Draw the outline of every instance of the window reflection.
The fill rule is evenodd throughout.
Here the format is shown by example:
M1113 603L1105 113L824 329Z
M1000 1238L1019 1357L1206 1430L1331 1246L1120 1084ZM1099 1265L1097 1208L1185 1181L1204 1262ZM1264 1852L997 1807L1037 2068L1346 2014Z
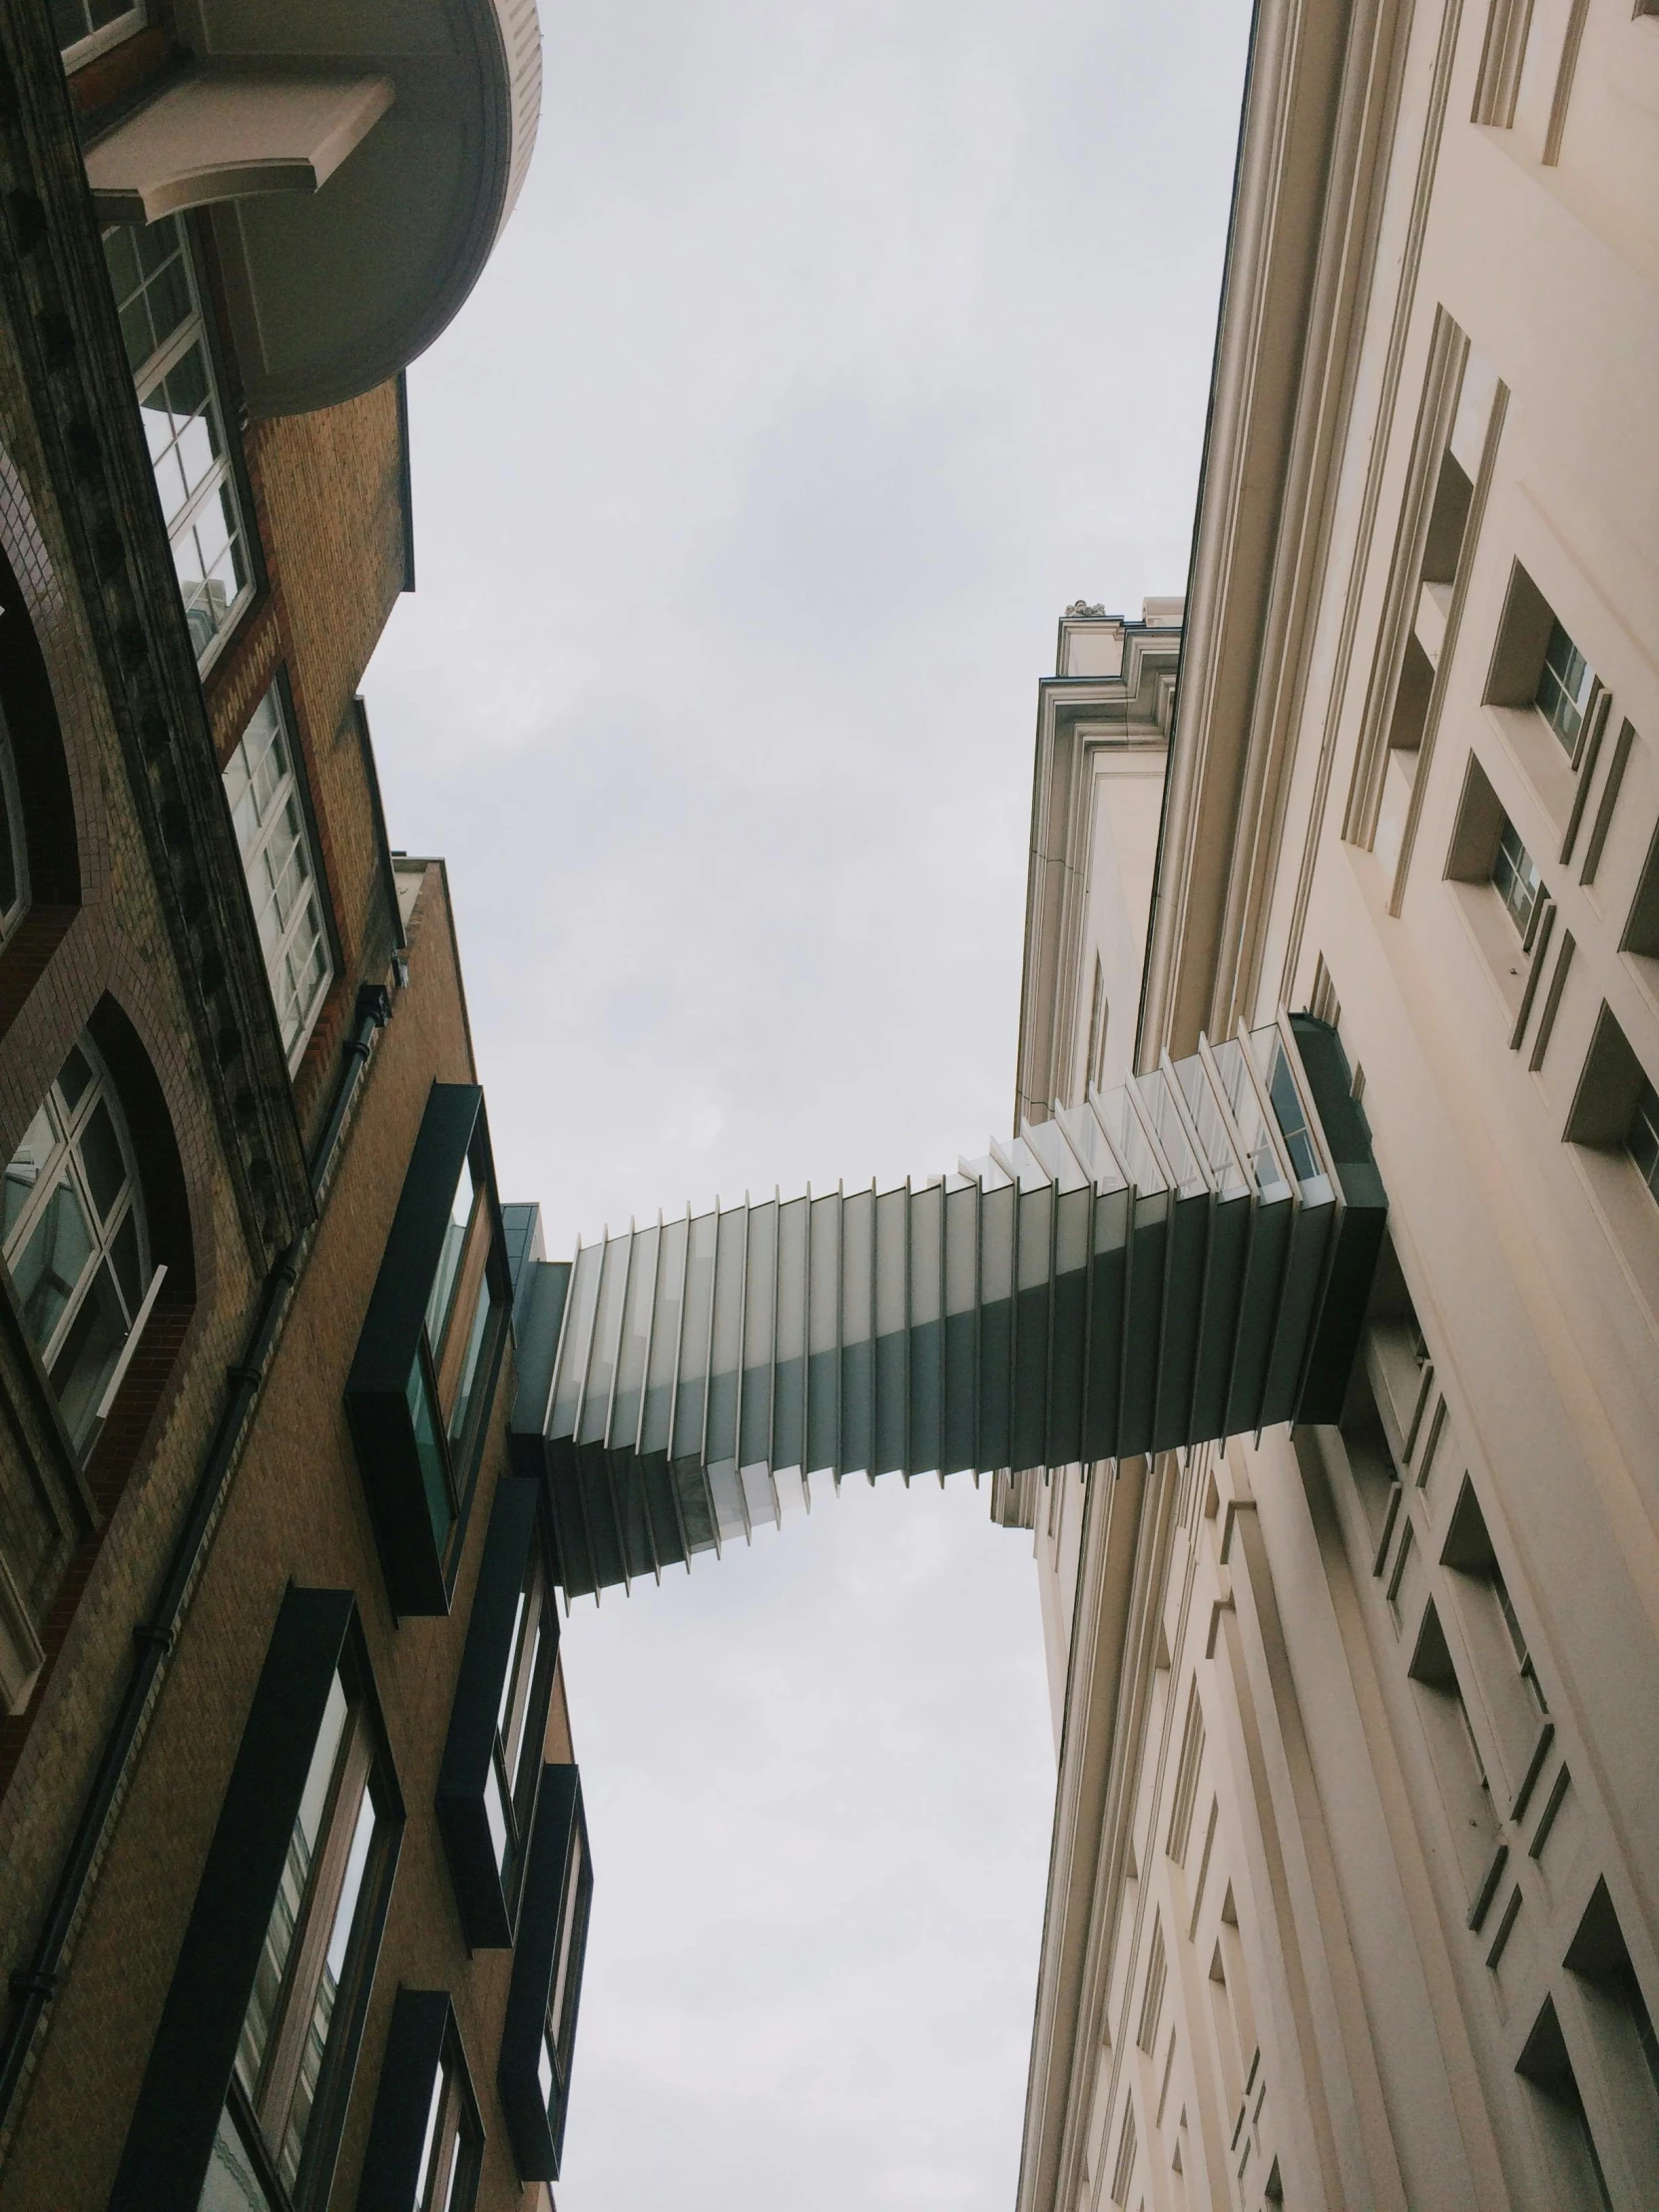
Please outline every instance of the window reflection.
M100 1403L137 1320L152 1273L141 1184L118 1096L95 1046L85 1036L72 1051L3 1171L0 1240L27 1332L42 1360L72 1439L79 1449L89 1442Z
M103 235L106 266L113 289L185 609L199 661L204 659L252 590L252 576L244 530L185 228L178 217L169 217L147 228L117 226Z
M298 1064L333 974L318 880L299 793L290 738L284 724L277 686L271 686L226 768L224 782L289 1069Z
M291 2191L300 2177L358 1936L379 1821L372 1783L372 1741L365 1713L336 1673L310 1761L241 2032L234 2069L243 2118L232 2105L222 2120L200 2212L273 2201L260 2174L274 2174ZM256 2193L235 2194L247 2183Z

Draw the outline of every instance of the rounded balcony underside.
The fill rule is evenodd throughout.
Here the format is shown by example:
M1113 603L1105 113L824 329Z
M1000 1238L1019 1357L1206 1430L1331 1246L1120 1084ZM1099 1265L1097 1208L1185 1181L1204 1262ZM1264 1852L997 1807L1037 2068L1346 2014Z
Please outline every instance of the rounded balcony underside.
M211 213L247 406L255 414L296 413L344 401L386 380L421 352L447 326L479 276L517 196L533 145L540 99L540 42L534 0L181 0L177 29L204 69L387 80L392 96L360 139L315 190L268 189L216 201Z

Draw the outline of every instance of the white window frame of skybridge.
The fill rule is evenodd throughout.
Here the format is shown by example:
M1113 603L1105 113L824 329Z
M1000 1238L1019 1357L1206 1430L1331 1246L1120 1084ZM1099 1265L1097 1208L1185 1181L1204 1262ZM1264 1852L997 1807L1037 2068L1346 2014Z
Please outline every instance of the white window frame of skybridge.
M1092 1178L1081 1162L1060 1117L1056 1115L1048 1120L1035 1124L1021 1122L1021 1138L1038 1163L1048 1171L1050 1180L1058 1184L1063 1193L1090 1186Z
M1255 1183L1232 1126L1232 1118L1209 1057L1208 1042L1201 1033L1198 1052L1175 1062L1164 1052L1163 1067L1185 1110L1190 1139L1195 1140L1201 1162L1208 1167L1211 1183L1219 1202L1231 1202L1254 1193Z
M1129 1180L1100 1116L1092 1105L1093 1092L1082 1105L1061 1109L1056 1117L1084 1173L1098 1192L1116 1192L1126 1188Z
M1264 1205L1294 1196L1298 1183L1295 1168L1257 1068L1245 1044L1242 1025L1239 1034L1213 1048L1205 1038L1200 1040L1209 1052L1215 1077L1232 1113L1233 1122Z
M1090 1104L1109 1146L1124 1172L1126 1183L1144 1197L1175 1189L1175 1180L1159 1150L1130 1084L1124 1084L1104 1092L1090 1092Z
M1334 1200L1336 1189L1317 1124L1317 1116L1308 1099L1306 1078L1293 1039L1276 1020L1244 1032L1260 1081L1293 1168L1305 1204L1319 1204ZM1314 1173L1304 1176L1297 1161L1295 1132L1287 1131L1273 1099L1274 1054L1283 1054L1291 1085L1304 1120L1303 1132Z
M1179 1085L1167 1077L1167 1054L1164 1066L1132 1078L1131 1085L1162 1159L1169 1165L1171 1187L1179 1200L1209 1194L1211 1180L1187 1126Z

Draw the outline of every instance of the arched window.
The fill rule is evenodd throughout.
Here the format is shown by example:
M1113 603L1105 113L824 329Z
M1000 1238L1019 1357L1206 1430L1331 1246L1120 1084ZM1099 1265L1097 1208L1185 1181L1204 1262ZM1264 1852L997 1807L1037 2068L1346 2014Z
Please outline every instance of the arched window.
M42 1359L72 1439L82 1454L91 1446L101 1412L154 1286L148 1221L131 1136L109 1068L88 1034L75 1045L3 1172L3 1253L29 1337Z
M30 903L30 885L22 804L10 733L4 712L0 708L0 946L7 942Z

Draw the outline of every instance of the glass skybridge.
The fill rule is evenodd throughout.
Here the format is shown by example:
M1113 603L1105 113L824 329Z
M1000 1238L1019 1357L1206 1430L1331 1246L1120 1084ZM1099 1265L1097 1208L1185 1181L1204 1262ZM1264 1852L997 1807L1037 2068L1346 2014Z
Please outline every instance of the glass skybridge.
M565 1262L528 1261L518 1297L519 1385L510 1434L515 1468L547 1478L566 1598L652 1575L782 1518L785 1505L810 1501L810 1477L1052 1467L1127 1457L1341 1413L1387 1208L1337 1032L1306 1014L1279 1019L1090 1098L928 1183L750 1202L611 1235Z

